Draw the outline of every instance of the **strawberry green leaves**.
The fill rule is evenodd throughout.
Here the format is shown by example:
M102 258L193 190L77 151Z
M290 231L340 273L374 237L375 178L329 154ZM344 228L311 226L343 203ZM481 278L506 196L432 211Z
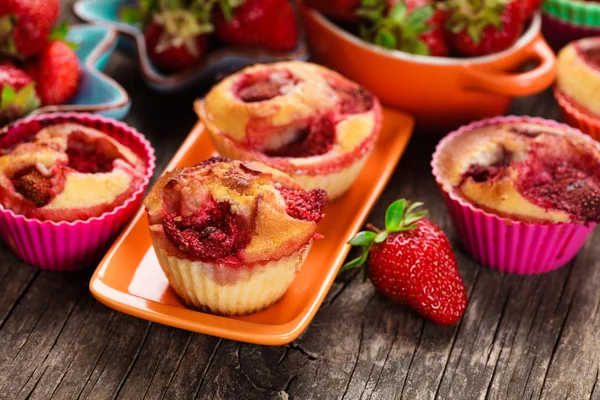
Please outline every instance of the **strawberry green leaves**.
M358 246L362 247L362 252L360 256L343 265L340 271L345 271L357 267L363 266L367 260L371 247L376 243L382 243L387 239L390 234L408 231L416 228L416 222L424 218L428 210L416 211L424 204L420 202L414 202L403 199L400 199L392 203L386 211L385 222L385 230L380 231L373 227L371 230L362 231L355 235L348 243L353 246Z
M9 85L4 85L0 92L0 126L15 119L27 114L40 106L40 101L35 90L35 83L32 82L17 91Z
M429 23L435 12L435 7L431 5L426 5L409 12L405 3L401 1L390 9L385 16L387 8L387 1L373 0L363 0L360 7L357 11L357 15L364 19L359 29L360 35L367 41L388 49L396 49L415 54L430 55L430 51L427 45L420 36L435 28Z

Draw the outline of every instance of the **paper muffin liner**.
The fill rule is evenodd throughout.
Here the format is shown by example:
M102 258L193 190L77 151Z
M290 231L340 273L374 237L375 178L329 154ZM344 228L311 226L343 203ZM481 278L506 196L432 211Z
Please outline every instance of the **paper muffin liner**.
M568 263L579 251L595 226L595 223L526 223L492 214L476 207L453 192L446 191L437 163L440 154L452 139L468 131L485 126L508 122L523 122L536 123L559 128L581 136L592 143L590 139L579 131L563 124L539 118L507 116L478 121L462 127L448 135L438 144L431 163L434 177L441 191L455 230L463 246L472 257L482 264L499 271L518 274L537 274L552 271Z
M561 109L565 122L574 127L589 135L596 140L600 142L600 118L596 118L581 111L570 102L564 94L555 87L554 90L554 95Z
M269 162L269 157L254 157L253 153L241 150L234 144L220 138L208 129L207 130L217 151L221 156L232 159L239 160L244 159L261 162L274 168L281 170L290 176L299 183L304 189L309 190L320 188L326 191L330 202L338 198L348 191L360 173L366 161L370 155L374 147L374 143L372 143L369 150L354 162L338 171L325 172L321 173L296 173L288 169L281 168L274 163Z
M35 116L19 120L2 130L2 143L12 142L31 135L44 127L58 123L71 122L100 130L129 148L142 159L146 167L145 175L140 186L125 202L100 216L81 221L65 222L42 221L17 214L0 206L0 235L9 248L20 258L27 263L45 270L58 271L73 271L89 266L102 255L121 229L137 209L153 174L155 166L154 150L142 134L123 123L97 115L78 113L54 113Z
M188 307L220 315L245 315L257 312L277 302L285 293L299 272L312 244L303 247L289 256L276 261L272 261L263 265L232 267L217 264L198 261L191 261L168 255L163 249L153 243L158 260L171 286Z
M552 15L545 12L542 15L542 32L544 37L548 43L555 51L559 51L563 47L569 43L576 40L588 37L596 36L600 35L600 22L596 26L582 25L573 21ZM592 2L588 2L585 4L592 4ZM600 9L600 5L596 6Z

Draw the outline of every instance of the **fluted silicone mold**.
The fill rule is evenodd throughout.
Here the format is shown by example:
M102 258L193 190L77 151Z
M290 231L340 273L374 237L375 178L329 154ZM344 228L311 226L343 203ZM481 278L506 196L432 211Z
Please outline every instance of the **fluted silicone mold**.
M498 216L477 208L456 194L445 189L437 161L439 155L447 144L457 136L480 127L507 122L523 122L536 123L560 128L580 136L595 146L600 146L581 132L564 124L538 118L507 116L478 121L462 127L447 136L438 144L431 163L434 176L441 191L455 230L464 247L474 259L482 264L499 271L518 274L537 274L551 271L565 265L577 254L596 224L570 223L527 223Z
M586 113L580 110L570 102L570 101L562 92L555 88L554 91L554 95L561 109L565 121L570 125L589 135L596 140L600 142L600 119Z
M16 214L0 205L0 235L8 246L16 255L27 263L42 269L57 271L70 271L89 266L105 252L106 248L137 209L153 174L155 166L154 150L142 134L123 123L97 115L78 113L55 113L38 115L17 121L1 131L0 147L16 142L35 133L45 126L65 122L77 123L102 131L129 148L144 161L146 169L144 179L135 192L122 204L98 217L91 218L83 221L65 222L42 221Z

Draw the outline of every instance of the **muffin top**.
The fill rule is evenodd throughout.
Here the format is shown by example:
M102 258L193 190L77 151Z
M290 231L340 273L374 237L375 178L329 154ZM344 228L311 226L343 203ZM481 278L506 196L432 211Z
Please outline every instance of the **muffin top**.
M579 109L600 119L600 38L585 38L571 43L562 49L557 58L557 89L573 103Z
M144 202L148 215L151 230L156 244L171 256L207 262L217 262L233 266L257 264L280 259L290 255L309 243L315 236L317 222L323 217L323 210L327 203L327 194L321 189L306 191L295 181L284 173L256 162L246 161L231 161L217 156L195 166L170 171L161 176Z
M123 203L142 183L145 168L142 160L128 148L101 131L73 123L61 123L45 127L30 137L20 137L18 143L13 143L1 149L0 164L0 202L4 207L24 216L41 220L50 220L54 222L84 220L97 217Z
M212 133L221 136L221 140L227 140L248 151L260 153L269 158L278 159L277 168L286 170L289 166L302 167L308 158L316 158L311 161L324 161L352 151L366 152L366 145L373 142L380 127L381 108L377 99L357 84L326 68L314 64L302 62L280 62L249 67L225 79L213 88L204 99L196 101L195 108L202 121Z
M600 222L600 145L584 135L556 126L548 126L541 123L507 122L473 129L449 138L438 149L433 166L439 182L445 191L453 192L477 207L494 214L523 222L550 223L571 222L579 223Z

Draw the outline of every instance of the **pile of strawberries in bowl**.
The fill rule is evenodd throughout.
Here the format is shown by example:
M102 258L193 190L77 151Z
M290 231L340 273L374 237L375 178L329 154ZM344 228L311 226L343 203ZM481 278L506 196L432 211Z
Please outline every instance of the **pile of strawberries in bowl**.
M23 0L1 0L0 5L0 126L28 113L41 106L64 104L77 93L80 77L80 64L72 44L65 41L67 30L66 25L55 26L59 12L58 0L31 1Z
M496 53L510 48L519 38L524 31L526 26L540 6L542 0L354 0L304 0L305 4L319 11L366 41L388 49L394 49L414 54L443 57L473 57Z
M135 5L121 8L119 16L123 22L138 25L143 33L147 54L154 66L162 72L168 74L185 71L201 64L207 54L217 47L229 46L255 48L275 52L286 52L295 49L298 43L299 30L294 10L288 0L212 0L208 1L190 0L139 0Z

